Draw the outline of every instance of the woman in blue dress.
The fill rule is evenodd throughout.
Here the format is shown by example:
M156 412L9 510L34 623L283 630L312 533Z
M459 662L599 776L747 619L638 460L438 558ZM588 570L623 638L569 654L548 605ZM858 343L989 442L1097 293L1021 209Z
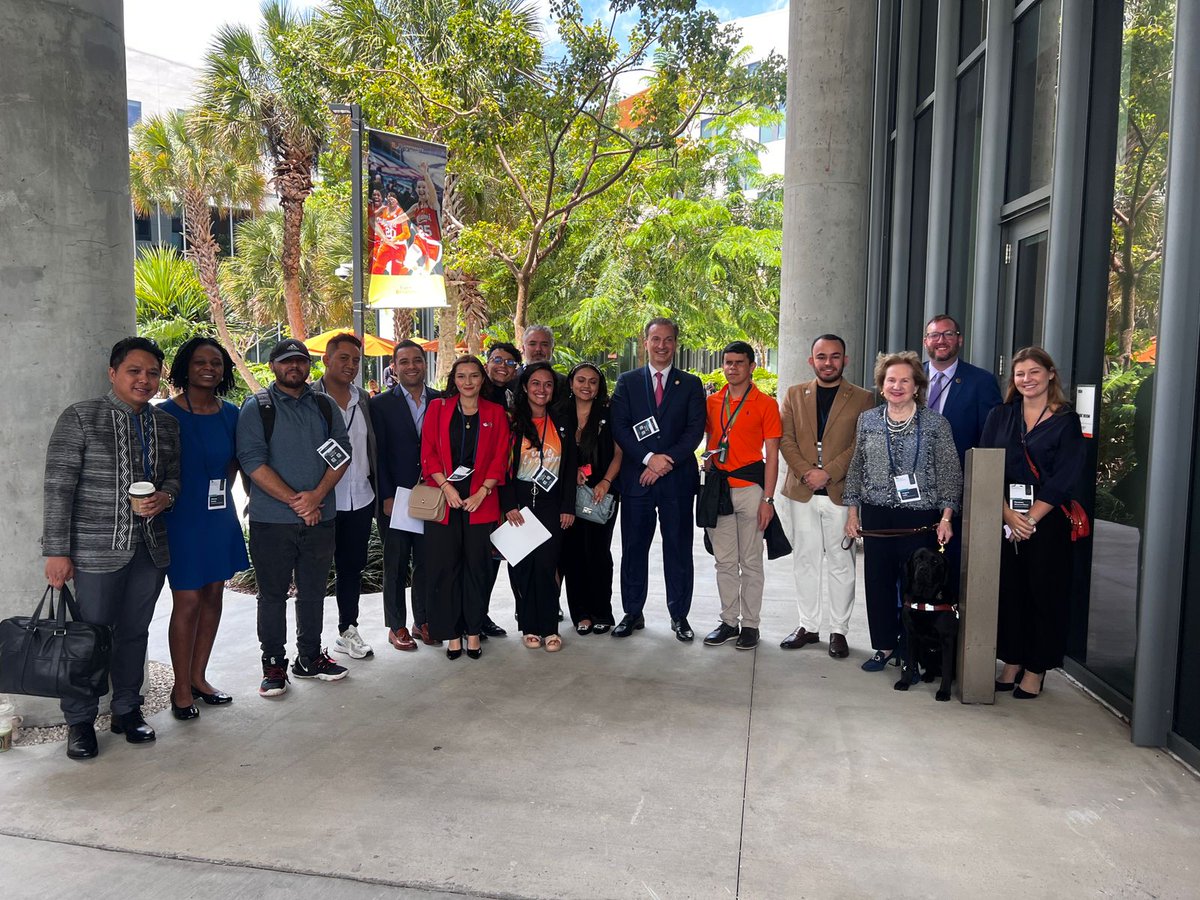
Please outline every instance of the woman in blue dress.
M169 380L178 393L159 408L179 419L181 454L181 492L167 518L171 562L166 572L174 599L168 634L174 675L171 703L174 717L183 721L199 716L195 699L213 706L231 702L231 696L211 686L205 672L221 617L224 583L235 573L250 567L243 535L229 490L237 470L235 439L239 408L220 399L234 386L234 366L228 353L214 338L201 336L190 339L179 349L171 365Z

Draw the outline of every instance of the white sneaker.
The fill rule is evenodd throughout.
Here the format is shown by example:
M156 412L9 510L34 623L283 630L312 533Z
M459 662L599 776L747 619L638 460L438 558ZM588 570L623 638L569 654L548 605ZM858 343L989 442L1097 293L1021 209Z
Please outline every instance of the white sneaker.
M334 641L333 649L337 652L349 655L352 659L362 659L373 655L373 648L362 639L356 627L351 625Z

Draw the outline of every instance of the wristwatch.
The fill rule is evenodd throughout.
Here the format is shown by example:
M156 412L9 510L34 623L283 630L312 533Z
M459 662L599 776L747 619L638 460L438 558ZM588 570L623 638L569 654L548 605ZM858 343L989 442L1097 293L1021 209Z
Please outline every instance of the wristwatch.
M775 504L775 500L773 496L763 496L762 501L768 504L773 505Z

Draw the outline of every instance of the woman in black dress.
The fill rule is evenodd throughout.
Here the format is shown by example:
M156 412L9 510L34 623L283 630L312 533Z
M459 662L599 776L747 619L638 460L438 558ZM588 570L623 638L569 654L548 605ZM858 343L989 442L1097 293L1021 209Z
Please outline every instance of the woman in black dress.
M1012 359L1006 402L990 411L981 438L981 446L1005 449L1005 501L1002 508L1006 539L1002 547L998 619L997 654L1004 665L995 687L999 691L1011 691L1017 699L1032 699L1040 695L1046 670L1060 666L1065 652L1072 574L1071 521L1060 507L1075 496L1086 457L1079 417L1066 401L1052 358L1041 348L1031 347L1020 350Z
M556 577L563 535L574 523L574 500L576 480L576 449L574 436L561 412L553 411L556 375L549 363L536 363L526 367L514 392L512 415L513 444L509 471L501 492L501 504L508 522L518 527L526 523L520 509L527 507L550 533L551 537L513 567L513 581L517 596L517 616L527 648L543 646L549 652L561 650L562 641L558 631L558 587Z
M614 567L611 546L616 520L616 493L614 481L622 463L622 451L612 437L606 379L598 368L589 363L581 363L572 369L568 377L569 392L564 407L568 427L575 437L578 449L578 472L576 483L591 488L593 502L599 503L607 495L614 495L613 515L602 525L577 516L574 526L566 532L559 567L565 584L571 617L578 635L608 632L614 623L612 608L612 590Z

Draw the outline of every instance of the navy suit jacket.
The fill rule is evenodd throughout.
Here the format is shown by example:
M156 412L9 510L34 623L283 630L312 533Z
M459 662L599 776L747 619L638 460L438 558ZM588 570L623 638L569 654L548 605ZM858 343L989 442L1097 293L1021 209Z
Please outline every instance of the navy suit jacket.
M673 471L658 480L653 487L661 496L693 496L699 488L699 470L694 452L704 436L706 412L703 385L698 377L673 366L666 381L662 406L655 408L650 368L646 366L623 374L618 379L611 403L612 434L624 453L619 476L621 494L626 497L645 496L651 489L641 485L639 480L645 468L643 461L647 453L664 453L673 460ZM652 415L656 416L659 432L639 442L632 427Z
M421 434L416 428L408 402L399 392L405 389L397 383L395 387L373 398L369 404L378 453L377 474L380 511L385 500L394 498L397 487L411 488L419 481L421 474ZM441 392L427 387L427 403L442 396Z
M986 370L969 364L959 358L954 381L945 389L949 391L941 414L949 421L961 466L964 462L967 449L978 446L988 415L992 409L1001 403L1001 397L996 378ZM932 370L927 361L926 372L932 378Z

